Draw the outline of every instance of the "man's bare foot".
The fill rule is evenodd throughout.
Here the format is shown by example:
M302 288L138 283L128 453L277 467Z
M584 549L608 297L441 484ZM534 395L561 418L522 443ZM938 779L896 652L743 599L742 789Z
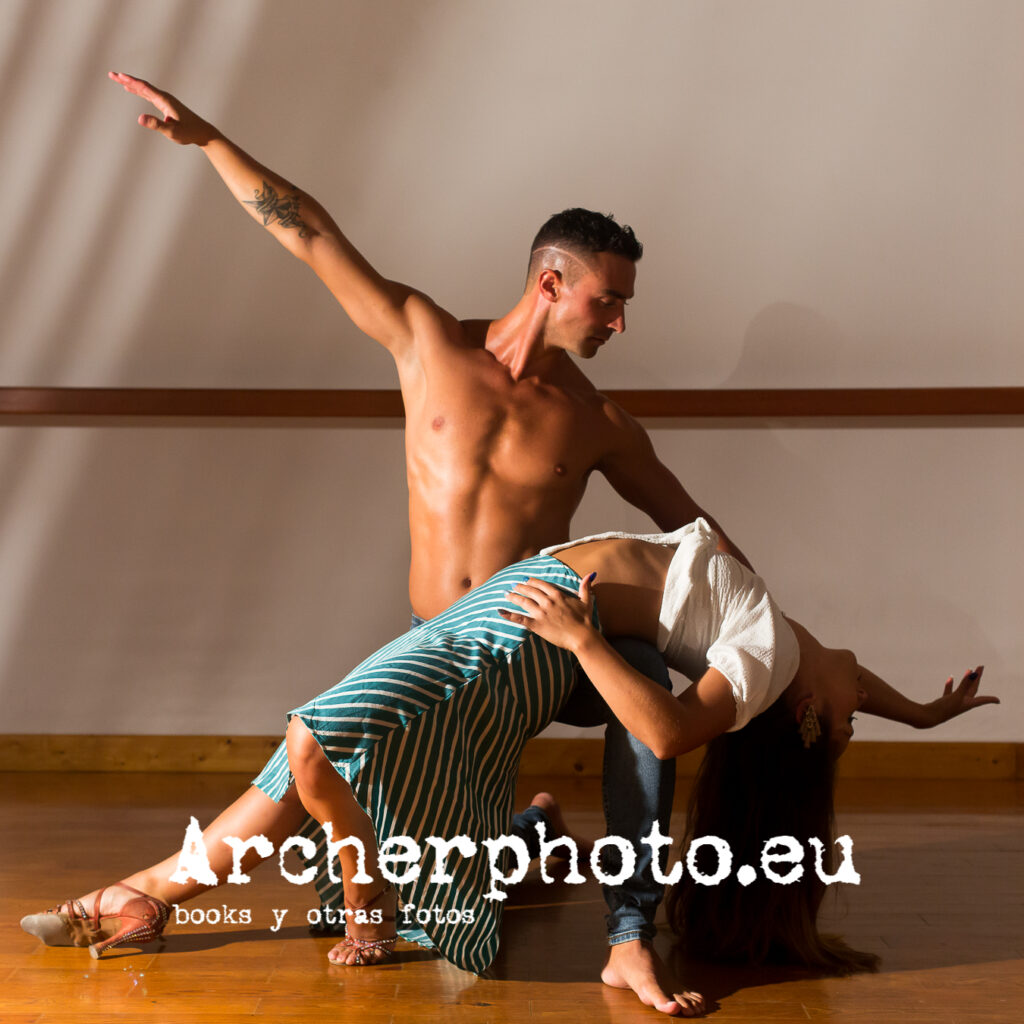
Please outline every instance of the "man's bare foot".
M689 1017L702 1016L705 1010L704 998L698 993L686 990L675 984L667 968L648 941L634 940L611 946L608 961L601 974L602 981L612 987L630 989L636 993L640 1001L666 1014Z
M328 959L332 964L342 966L369 966L378 964L391 957L396 940L395 915L397 907L397 896L391 886L387 886L377 895L353 910L346 901L346 937L329 951Z
M565 836L574 842L581 858L589 859L593 848L593 843L570 831L563 817L560 806L552 794L545 792L539 792L532 799L529 805L537 807L543 811L553 830L554 834L549 839ZM561 852L553 852L552 856L561 857Z

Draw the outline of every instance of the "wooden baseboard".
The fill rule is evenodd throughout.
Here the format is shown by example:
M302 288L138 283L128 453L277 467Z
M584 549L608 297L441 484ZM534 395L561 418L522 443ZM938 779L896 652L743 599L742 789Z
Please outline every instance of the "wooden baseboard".
M0 736L0 771L165 772L225 773L230 772L257 773L281 740L281 736L140 735L64 735L18 734Z
M268 736L168 736L0 734L0 772L64 771L85 772L231 772L256 774L281 739ZM1024 779L1024 744L989 742L882 742L862 741L852 744L840 765L843 778L882 779L955 779L1004 780ZM600 738L537 738L527 744L521 762L521 774L542 777L601 777L603 742ZM677 759L677 777L693 777L700 762L700 750Z

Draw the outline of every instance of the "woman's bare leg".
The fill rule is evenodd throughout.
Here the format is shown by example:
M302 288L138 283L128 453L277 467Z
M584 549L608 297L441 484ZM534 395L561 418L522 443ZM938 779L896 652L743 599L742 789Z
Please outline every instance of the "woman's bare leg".
M366 908L366 917L379 910L383 919L377 924L353 915L346 915L346 934L353 939L368 941L388 940L396 936L394 921L396 897L380 874L376 837L372 822L353 796L350 786L341 777L301 719L296 717L291 720L287 734L288 759L299 797L307 813L322 824L331 821L335 839L351 835L360 840L365 851L365 873L370 880L361 884L353 881L360 868L357 851L351 846L343 847L338 851L347 909ZM328 959L335 964L374 964L391 954L388 948L362 949L342 941L329 952Z
M262 834L277 848L289 836L298 833L308 816L293 785L279 803L273 800L256 787L251 787L223 811L202 833L211 867L222 885L233 866L234 850L221 840L226 836L237 836L243 839ZM215 887L190 879L184 883L170 882L170 877L177 869L180 849L163 860L124 878L123 883L170 904L183 903ZM104 895L100 910L103 914L115 908L124 898L124 891L112 886ZM251 848L242 856L242 872L249 872L264 859ZM99 890L95 890L81 899L88 912L94 912L94 901Z
M179 851L167 858L116 883L42 913L28 915L21 920L21 928L50 945L88 945L94 957L127 941L147 941L161 934L168 918L168 908L162 904L182 903L215 886L189 879L185 884L169 881L178 868ZM289 835L300 830L308 818L293 786L277 804L254 786L230 805L202 834L209 864L221 885L234 867L234 849L221 841L227 835L244 839L263 834L276 849ZM249 871L265 858L250 848L241 858L241 870ZM97 928L96 918L104 919Z

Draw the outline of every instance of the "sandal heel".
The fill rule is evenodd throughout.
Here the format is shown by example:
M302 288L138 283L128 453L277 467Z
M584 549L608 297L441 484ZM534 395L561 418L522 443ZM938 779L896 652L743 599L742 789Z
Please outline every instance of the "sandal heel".
M90 945L90 955L95 959L99 959L106 951L122 945L148 942L160 937L169 917L169 909L164 902L140 893L124 904L116 915L109 915L107 919L118 918L121 926L114 935Z

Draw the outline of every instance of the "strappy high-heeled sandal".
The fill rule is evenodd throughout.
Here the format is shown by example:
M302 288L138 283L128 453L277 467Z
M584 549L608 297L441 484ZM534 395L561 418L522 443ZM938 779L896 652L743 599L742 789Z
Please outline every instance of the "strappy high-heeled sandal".
M141 943L151 941L162 934L170 915L170 906L160 899L148 895L124 883L116 883L116 887L124 889L131 893L117 909L104 914L100 913L101 901L106 888L100 890L95 898L93 915L88 914L80 900L72 899L46 912L27 916L21 919L21 929L40 938L45 944L53 946L63 945L88 946L92 957L98 960L107 950L129 943Z
M336 966L373 966L382 963L394 954L394 946L398 938L397 934L390 937L374 940L364 940L348 935L339 945L344 949L356 949L355 960L350 964L339 964L329 961ZM379 892L361 905L352 905L345 901L345 909L354 913L367 910L392 890L390 884L386 884ZM362 954L377 950L384 955L368 964L363 962ZM395 915L382 915L381 923L397 920ZM351 925L351 917L347 914L347 926Z

